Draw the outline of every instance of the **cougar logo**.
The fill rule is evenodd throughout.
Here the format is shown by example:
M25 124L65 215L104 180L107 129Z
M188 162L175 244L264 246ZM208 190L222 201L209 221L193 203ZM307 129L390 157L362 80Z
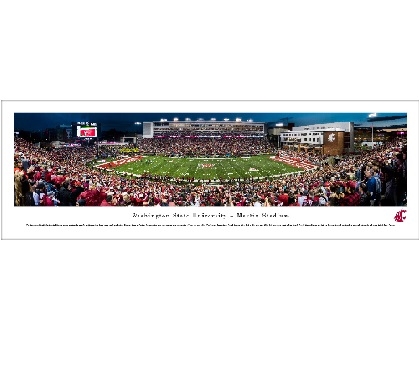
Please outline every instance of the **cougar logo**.
M328 138L329 143L330 142L334 142L335 138L335 134L333 133L331 133Z
M404 216L404 213L408 212L405 210L401 210L397 212L394 218L395 221L398 222L403 222L406 218L406 216Z

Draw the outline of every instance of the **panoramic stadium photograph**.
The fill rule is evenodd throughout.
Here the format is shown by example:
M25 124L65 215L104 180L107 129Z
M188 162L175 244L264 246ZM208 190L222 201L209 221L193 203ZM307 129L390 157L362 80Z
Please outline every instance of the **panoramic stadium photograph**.
M407 206L407 114L402 112L386 113L369 112L327 113L239 113L14 113L14 206L200 206L232 206L265 207L291 206L324 207L351 206Z

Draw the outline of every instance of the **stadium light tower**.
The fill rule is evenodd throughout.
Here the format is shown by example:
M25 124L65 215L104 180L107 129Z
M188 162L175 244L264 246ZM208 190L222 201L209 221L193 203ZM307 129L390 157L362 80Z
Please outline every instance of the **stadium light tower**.
M135 144L137 143L139 132L139 128L141 124L142 126L142 122L135 122L134 125L136 125L137 129L138 127L137 133L135 139Z
M371 142L373 146L373 141L374 143L373 138L374 140L373 135L373 121L371 121ZM370 115L369 113L369 118L373 118L376 117L377 114L375 113L371 113Z
M277 147L279 150L280 146L280 135L278 132L277 137ZM276 123L275 126L278 127L283 127L283 123Z
M289 120L291 120L294 118L290 117L283 117L285 118L280 118L278 122L274 125L277 127L284 127L284 122L286 122L287 128L289 131ZM278 132L277 140L278 140L277 144L278 146L278 150L280 147L280 135Z
M139 134L139 128L142 124L142 122L135 122L134 124L137 128L137 134Z

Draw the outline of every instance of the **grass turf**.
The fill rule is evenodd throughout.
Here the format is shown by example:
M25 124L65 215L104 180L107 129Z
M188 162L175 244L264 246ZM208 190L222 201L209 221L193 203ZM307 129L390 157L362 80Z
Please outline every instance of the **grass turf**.
M115 171L139 175L146 173L177 178L192 177L196 180L248 178L253 177L276 177L285 174L300 171L302 170L273 160L268 155L258 155L260 156L229 158L189 158L185 157L181 158L156 156L152 156L144 157L140 160L122 165L116 168Z

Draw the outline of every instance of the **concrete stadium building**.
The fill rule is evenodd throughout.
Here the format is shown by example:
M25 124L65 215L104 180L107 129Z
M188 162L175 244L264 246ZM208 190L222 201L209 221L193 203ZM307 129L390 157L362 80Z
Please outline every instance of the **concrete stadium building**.
M200 137L219 138L232 136L253 137L258 137L262 138L266 136L267 131L266 127L266 123L262 122L244 121L237 119L233 121L226 119L219 121L214 119L210 120L206 120L200 119L196 121L188 120L180 121L176 119L173 121L167 121L167 119L161 119L160 121L148 122L143 122L143 138L183 137Z
M313 150L329 155L340 155L346 153L354 152L354 122L335 122L333 123L317 124L294 127L292 131L284 132L280 133L280 147L283 149L301 150L308 151Z

